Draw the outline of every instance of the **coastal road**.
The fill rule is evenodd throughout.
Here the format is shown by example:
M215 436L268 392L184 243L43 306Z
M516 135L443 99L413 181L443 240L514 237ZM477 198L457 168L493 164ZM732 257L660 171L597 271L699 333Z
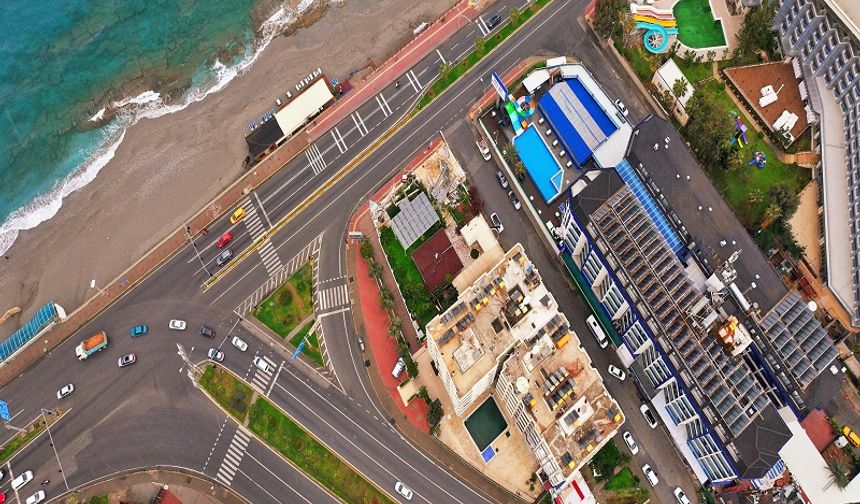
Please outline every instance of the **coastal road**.
M421 502L491 502L490 497L461 480L482 482L477 472L456 478L403 439L376 408L345 302L320 308L332 377L288 361L238 323L237 313L250 307L246 302L282 267L299 264L302 254L318 249L320 285L333 288L346 282L342 248L347 219L357 205L447 127L461 120L466 107L487 90L486 76L493 70L504 73L521 59L534 54L554 55L583 53L591 42L579 19L586 1L555 0L461 80L346 174L271 237L270 241L203 292L199 286L216 270L214 239L229 228L235 236L229 247L237 254L328 180L408 110L437 72L440 58L453 59L471 45L479 28L471 23L440 47L441 55L429 56L400 78L400 85L387 87L254 192L242 204L246 218L232 226L225 217L210 228L208 235L195 237L199 255L189 246L89 325L1 392L21 421L34 417L41 407L57 407L54 390L72 381L79 389L62 404L71 410L52 431L58 456L71 487L117 471L153 465L181 466L227 484L254 503L301 501L282 490L285 485L311 502L331 501L324 492L273 453L249 441L251 457L228 456L238 428L192 387L176 345L180 343L195 361L232 331L252 343L252 351L266 354L282 371L270 381L269 397L382 488L392 493L394 480L401 479L414 488ZM37 480L50 473L56 456L42 437L11 463L13 470L35 468ZM112 337L110 348L84 362L77 362L72 348L87 334L105 328ZM238 372L250 369L251 354L240 353L226 345L227 365ZM132 350L138 353L139 362L127 369L116 368L116 358ZM131 325L147 321L152 333L133 340L126 335ZM167 330L167 321L173 317L188 319L189 329L182 333ZM195 332L203 322L217 330L216 340L207 340ZM49 496L56 496L64 486L61 478L50 476ZM225 482L224 460L231 460L232 480ZM511 1L490 8L508 12Z

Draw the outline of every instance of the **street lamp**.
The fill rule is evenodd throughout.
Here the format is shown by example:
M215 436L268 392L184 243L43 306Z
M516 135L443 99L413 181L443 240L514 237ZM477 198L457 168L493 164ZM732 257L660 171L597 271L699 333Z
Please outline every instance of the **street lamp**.
M50 429L50 425L47 419L46 414L54 416L55 412L41 408L42 417L46 427L49 437L50 444L53 450L58 464L59 470L62 476L67 490L70 488L67 481L66 476L63 470L62 466Z
M104 295L104 290L100 288L96 285L96 280L94 279L92 279L90 283L90 288L98 290L98 292L102 295Z
M207 268L205 264L200 255L195 242L191 233L190 226L186 226L185 229L186 233L191 244L199 261L200 261L201 265L208 275L210 277L214 276Z

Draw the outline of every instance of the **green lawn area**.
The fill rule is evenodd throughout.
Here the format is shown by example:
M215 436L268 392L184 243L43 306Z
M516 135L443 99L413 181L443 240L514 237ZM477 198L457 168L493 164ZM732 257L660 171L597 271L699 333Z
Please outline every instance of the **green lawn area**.
M393 501L371 484L344 462L306 432L298 425L267 401L260 398L252 405L249 421L249 428L272 447L299 467L307 474L345 502L374 504L393 503Z
M229 373L210 364L207 368L200 380L200 385L223 407L232 415L241 421L246 418L252 397L252 390L245 384L237 380Z
M714 80L711 64L705 63L687 63L683 58L675 58L675 61L679 68L687 79L694 87L698 84L707 81Z
M714 19L708 0L680 0L673 8L679 32L678 38L682 43L691 48L698 49L722 46L726 45L725 37L720 22Z
M607 490L618 490L637 487L638 485L634 479L632 472L629 467L625 466L624 468L607 481L604 488Z
M290 334L304 319L313 314L313 301L312 296L313 270L312 263L308 262L291 276L288 281L267 297L253 313L254 316L282 338Z
M439 313L417 267L411 257L413 252L430 237L442 227L442 222L437 222L407 250L403 248L390 227L383 228L380 233L380 240L384 251L395 274L407 307L414 317L416 317L422 328Z
M41 416L39 419L29 426L27 432L23 432L16 435L4 444L0 450L0 464L4 464L16 454L19 450L42 432L45 427L45 423L43 422Z
M654 73L662 63L661 56L652 54L639 47L633 48L625 47L621 41L615 39L614 44L615 48L625 57L639 78L643 82L649 82L652 78Z
M301 341L307 337L307 342L302 352L320 367L325 367L317 335L315 332L309 333L315 323L312 321L306 325L291 338L289 342L296 349L301 342Z
M109 504L109 496L107 495L102 495L98 496L95 496L91 498L87 501L87 504Z

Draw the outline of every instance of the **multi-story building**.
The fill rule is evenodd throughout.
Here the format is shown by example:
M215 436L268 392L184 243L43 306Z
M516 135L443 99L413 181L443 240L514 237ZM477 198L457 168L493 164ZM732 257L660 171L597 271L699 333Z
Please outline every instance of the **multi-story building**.
M856 0L783 0L774 20L783 54L792 60L796 76L802 79L801 96L808 99L808 115L813 128L813 144L821 151L821 161L816 171L823 197L823 242L827 283L836 296L851 314L854 326L860 325L860 229L857 222L860 215L860 79L860 3Z
M606 389L599 374L594 368L552 294L545 286L535 266L529 260L518 243L495 265L461 293L452 307L432 320L427 326L428 349L458 417L466 413L475 402L491 391L500 400L508 417L522 433L542 472L550 483L560 489L574 478L575 472L615 434L623 421L621 410Z

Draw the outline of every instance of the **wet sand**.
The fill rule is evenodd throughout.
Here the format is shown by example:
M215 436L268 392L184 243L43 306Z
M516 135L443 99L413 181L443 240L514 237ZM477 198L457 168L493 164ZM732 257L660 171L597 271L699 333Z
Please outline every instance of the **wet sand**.
M455 0L383 0L372 2L352 0L339 7L330 7L315 24L273 41L248 72L234 79L225 89L177 113L154 119L145 119L129 129L113 160L103 169L95 181L66 199L58 215L32 230L22 232L0 263L0 314L17 305L24 311L0 327L0 336L6 336L23 324L43 304L52 299L71 313L97 292L89 286L93 278L100 287L108 283L242 174L242 163L247 153L244 137L249 123L275 104L273 100L318 66L329 76L341 76L366 65L369 57L379 64L411 38L413 27L423 21L433 21L454 4Z

